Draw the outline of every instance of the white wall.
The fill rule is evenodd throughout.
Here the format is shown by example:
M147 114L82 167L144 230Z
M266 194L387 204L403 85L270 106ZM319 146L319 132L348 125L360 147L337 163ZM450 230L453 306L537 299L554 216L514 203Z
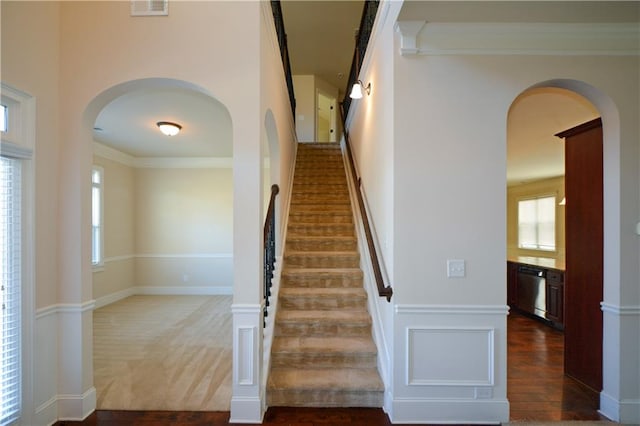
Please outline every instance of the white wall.
M605 388L601 396L603 412L612 418L638 422L638 365L640 298L638 287L638 242L632 228L638 216L638 55L590 56L583 51L573 56L561 56L562 39L554 40L546 51L559 54L537 55L530 50L513 53L513 43L503 50L474 34L473 51L452 48L440 51L433 43L434 35L421 32L414 42L416 55L400 55L400 47L412 46L411 39L388 29L376 43L384 43L394 36L391 71L373 57L360 76L364 82L372 81L372 96L360 102L351 129L367 195L381 190L383 194L370 197L376 231L392 237L391 282L394 286L393 379L390 414L396 422L499 422L508 420L508 402L506 398L506 288L505 279L506 229L506 127L509 108L518 95L532 86L544 84L576 90L601 110L605 129L605 277L605 362ZM465 278L447 278L447 259L465 259ZM367 170L392 174L391 189L367 174ZM393 135L373 146L369 129ZM380 167L379 153L392 152L391 165ZM392 204L387 215L378 198ZM390 103L393 109L383 114L379 111ZM423 360L431 360L437 368L425 366ZM385 94L390 92L391 102L385 102ZM620 341L620 330L626 334Z
M91 130L97 114L106 104L131 88L178 84L213 96L228 108L233 124L234 155L233 166L233 245L234 303L260 305L261 261L261 141L264 119L260 97L261 71L261 5L257 2L187 2L172 2L169 17L131 18L130 2L2 2L2 81L36 96L38 110L36 174L36 300L39 309L35 347L39 355L35 368L36 410L39 414L38 424L47 424L59 419L81 419L96 408L92 374L92 312L94 301L90 255L90 198L89 175L92 162ZM287 175L291 163L286 163L273 173ZM288 144L287 133L283 131L281 143ZM278 127L283 125L278 108Z
M371 83L372 89L370 95L365 95L361 100L352 100L347 120L352 147L357 169L362 181L361 189L367 205L369 218L377 245L377 253L382 266L386 284L395 288L394 275L394 230L393 226L394 204L393 184L394 180L393 121L393 78L394 74L393 62L388 59L393 56L394 25L399 5L386 3L381 8L381 16L387 19L379 19L370 40L370 47L367 51L360 76L365 84ZM394 298L390 304L385 298L379 297L375 281L370 277L368 288L369 293L370 311L378 314L373 316L378 322L380 333L376 338L379 353L381 374L386 385L385 406L389 412L393 386L393 376L392 353L394 337L393 320Z

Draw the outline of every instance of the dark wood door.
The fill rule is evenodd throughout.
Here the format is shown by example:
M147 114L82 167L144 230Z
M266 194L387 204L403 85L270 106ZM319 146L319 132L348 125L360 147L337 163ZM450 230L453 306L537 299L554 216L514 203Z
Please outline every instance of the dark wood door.
M557 136L565 139L566 249L566 261L564 313L565 321L565 373L599 392L602 388L602 340L603 326L602 313L600 304L603 298L603 163L602 123L599 118L558 134Z

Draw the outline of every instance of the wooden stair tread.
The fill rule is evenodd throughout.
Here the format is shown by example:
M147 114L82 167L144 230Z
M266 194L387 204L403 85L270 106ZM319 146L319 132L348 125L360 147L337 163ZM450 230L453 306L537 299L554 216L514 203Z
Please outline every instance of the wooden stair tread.
M366 293L363 288L326 288L322 287L318 288L297 288L284 288L280 289L280 295L283 297L308 297L312 298L333 297L353 297L366 298Z
M306 353L310 352L331 353L340 353L344 352L377 354L377 348L370 337L312 337L278 336L274 338L272 349L273 352L301 352Z
M323 322L327 323L338 322L367 323L372 323L368 311L364 310L351 310L347 311L338 309L334 310L290 310L282 309L279 310L277 320L285 322L297 321L302 322Z
M317 369L311 368L299 369L277 368L271 370L271 374L268 380L268 388L272 390L280 389L315 390L321 389L342 390L375 391L383 391L384 387L376 368L365 368L361 369L353 368Z

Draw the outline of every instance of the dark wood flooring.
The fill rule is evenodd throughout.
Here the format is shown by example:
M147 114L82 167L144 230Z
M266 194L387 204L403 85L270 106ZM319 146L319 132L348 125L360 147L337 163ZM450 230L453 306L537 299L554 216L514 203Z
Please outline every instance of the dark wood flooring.
M510 417L512 421L531 420L539 421L584 420L607 420L597 412L599 405L599 394L564 374L564 333L554 329L539 321L519 314L512 311L508 318L508 387L507 396L510 403Z
M511 421L606 420L597 413L598 394L563 374L564 337L562 332L555 330L540 322L512 312L508 318L508 397L511 409ZM83 422L58 421L57 426L79 425L84 426L216 426L229 425L229 412L183 412L97 411ZM347 409L337 408L327 409L272 407L266 413L263 425L278 426L336 426L340 425L383 426L391 425L388 416L380 409Z

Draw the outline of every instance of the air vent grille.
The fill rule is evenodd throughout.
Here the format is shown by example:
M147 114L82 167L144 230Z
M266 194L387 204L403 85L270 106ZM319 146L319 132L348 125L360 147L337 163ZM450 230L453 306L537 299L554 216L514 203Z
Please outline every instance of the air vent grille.
M131 0L131 16L168 16L168 0Z

